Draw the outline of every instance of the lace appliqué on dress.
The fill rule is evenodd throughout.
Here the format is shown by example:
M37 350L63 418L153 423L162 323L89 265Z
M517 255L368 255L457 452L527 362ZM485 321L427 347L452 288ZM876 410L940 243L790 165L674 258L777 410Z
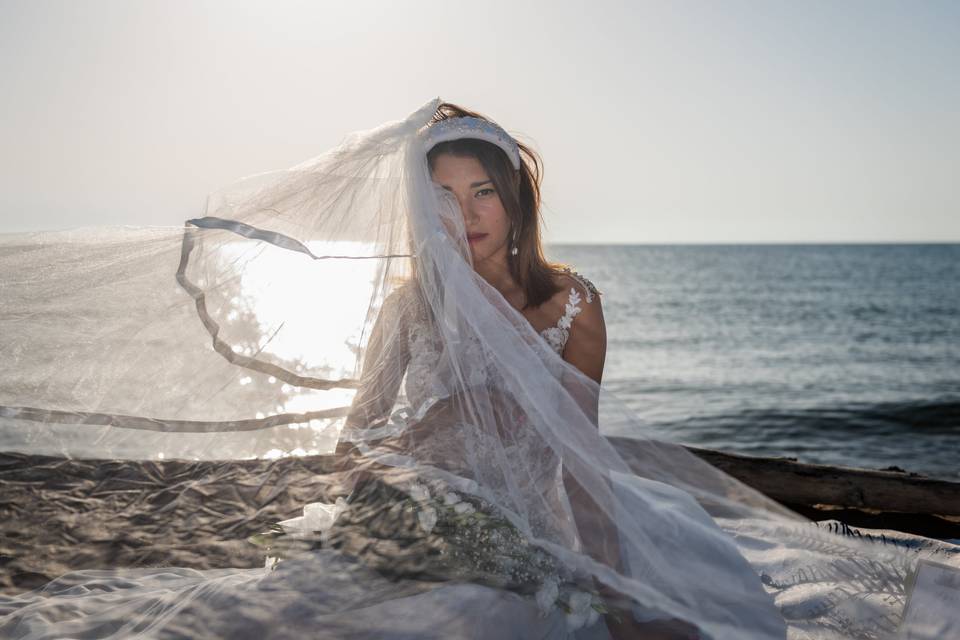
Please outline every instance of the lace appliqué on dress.
M561 354L569 337L569 331L573 318L582 311L580 306L581 298L578 292L572 287L569 294L568 301L565 306L565 313L558 321L557 326L546 329L540 334L557 353Z
M558 321L556 326L543 330L540 334L557 354L562 354L565 345L569 338L569 330L574 317L582 311L580 294L575 288L571 288L565 308L565 313ZM564 272L578 282L586 292L586 302L591 304L594 296L600 293L588 279L569 268L565 268Z
M443 376L437 374L443 368L442 345L439 338L431 328L425 308L415 297L407 307L408 340L410 357L404 387L407 398L412 406L418 407L430 397L445 397L449 392ZM539 334L557 354L561 355L569 338L569 334L573 319L582 311L581 302L592 303L594 296L602 294L590 280L570 268L565 268L563 272L572 277L583 289L583 295L575 288L571 287L564 313L555 326L544 330ZM476 367L470 371L471 384L482 384L488 375L485 367ZM476 351L475 362L483 362L480 344L464 345ZM413 295L411 290L406 295Z

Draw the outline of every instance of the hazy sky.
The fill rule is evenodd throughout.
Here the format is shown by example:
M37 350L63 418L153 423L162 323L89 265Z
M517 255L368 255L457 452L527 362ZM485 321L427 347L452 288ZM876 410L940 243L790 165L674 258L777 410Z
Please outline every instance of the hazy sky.
M556 242L754 242L960 241L960 2L804 1L537 2L355 1L320 2L0 0L0 232L110 224L178 225L201 212L206 194L247 174L291 166L336 144L346 133L401 118L436 95L485 113L536 147L544 155L547 240Z

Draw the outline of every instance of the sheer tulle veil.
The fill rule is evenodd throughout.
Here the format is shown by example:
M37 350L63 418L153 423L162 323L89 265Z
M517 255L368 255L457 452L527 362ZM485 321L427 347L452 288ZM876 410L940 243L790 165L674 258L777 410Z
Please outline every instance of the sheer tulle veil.
M644 423L613 395L561 359L514 308L473 270L458 204L432 183L421 136L441 103L434 99L404 119L347 137L337 148L285 170L249 177L209 197L204 213L179 228L99 228L0 237L0 434L5 449L67 458L197 460L279 459L339 452L341 463L316 479L327 489L310 502L320 536L305 549L290 551L271 569L155 567L86 569L68 574L39 590L3 597L0 628L12 637L244 636L473 637L557 637L587 633L595 614L571 624L573 590L564 609L551 606L566 585L613 590L624 599L604 606L630 607L638 620L675 617L710 638L875 638L895 635L905 600L906 582L919 554L832 535L671 443L646 438ZM495 566L478 560L443 561L444 550L484 549L482 542L461 547L441 532L445 507L464 527L499 522L500 551L512 540L538 559L534 570L512 555ZM601 432L631 433L638 440L628 457L614 449ZM408 371L411 350L428 348L437 355L431 370ZM203 490L203 477L184 479L181 490ZM929 629L911 637L945 637L943 629ZM273 476L274 491L294 490Z

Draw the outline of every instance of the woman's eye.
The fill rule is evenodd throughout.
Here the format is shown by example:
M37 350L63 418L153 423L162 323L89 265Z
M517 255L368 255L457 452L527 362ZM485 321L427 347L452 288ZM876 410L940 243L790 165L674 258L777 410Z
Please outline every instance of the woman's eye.
M494 189L490 188L483 188L485 189L480 189L476 194L476 196L481 197L495 192Z

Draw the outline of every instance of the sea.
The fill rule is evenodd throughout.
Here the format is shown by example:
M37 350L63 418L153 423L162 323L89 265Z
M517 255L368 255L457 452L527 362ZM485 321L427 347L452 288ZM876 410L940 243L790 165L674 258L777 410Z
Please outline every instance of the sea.
M605 400L625 407L638 417L625 434L600 424L606 435L647 436L690 445L751 455L792 457L800 461L881 469L892 467L960 482L960 244L767 245L553 245L546 247L549 258L569 265L599 287L607 328L608 342L603 383ZM140 431L111 448L114 457L175 456L176 452L157 452ZM39 439L21 427L0 432L0 449L40 451ZM85 431L48 429L51 447L102 446ZM127 383L125 377L116 384L114 402L124 410L127 396L147 403L137 380ZM291 331L291 345L302 350L304 341L318 339L314 325L308 323L302 336ZM301 283L291 282L290 300L303 307ZM220 416L213 399L230 400L218 392L205 401L204 410ZM251 385L241 390L276 397L278 390ZM166 360L144 376L167 375L170 362ZM88 323L109 309L90 308ZM102 393L95 379L86 393ZM208 346L204 335L197 334L198 345ZM193 320L193 305L181 309ZM75 455L103 455L99 449ZM284 405L286 411L306 410Z
M751 455L793 457L800 461L884 469L890 467L960 481L960 244L813 245L552 245L546 250L551 260L567 263L599 288L609 336L603 386L641 418L643 434L691 445Z

